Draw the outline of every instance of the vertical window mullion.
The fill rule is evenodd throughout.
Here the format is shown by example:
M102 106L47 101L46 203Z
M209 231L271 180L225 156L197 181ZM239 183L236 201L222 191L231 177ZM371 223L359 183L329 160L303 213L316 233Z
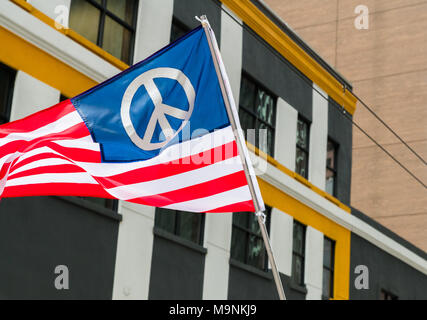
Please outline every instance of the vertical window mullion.
M102 0L101 3L102 9L100 13L100 17L98 33L97 45L100 47L102 47L103 43L104 30L106 13L106 0Z

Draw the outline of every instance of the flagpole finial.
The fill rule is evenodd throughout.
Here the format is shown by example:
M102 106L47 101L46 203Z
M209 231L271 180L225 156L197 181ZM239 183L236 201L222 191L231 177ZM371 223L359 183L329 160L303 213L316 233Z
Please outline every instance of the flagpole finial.
M209 23L206 15L201 15L200 17L196 16L195 15L195 19L201 23L203 25L209 25Z

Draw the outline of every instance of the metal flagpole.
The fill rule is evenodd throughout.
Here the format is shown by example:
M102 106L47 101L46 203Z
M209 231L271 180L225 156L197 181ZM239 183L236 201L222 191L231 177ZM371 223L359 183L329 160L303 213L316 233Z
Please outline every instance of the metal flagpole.
M257 179L251 172L247 157L248 155L244 143L243 144L244 139L239 130L240 128L236 120L237 116L237 111L232 109L233 99L230 85L225 70L215 37L206 16L202 15L200 18L196 17L196 19L200 21L204 29L206 35L216 71L220 85L223 97L232 128L234 133L246 176L251 195L254 203L257 219L265 245L277 290L280 300L286 300L286 299L281 280L273 254L265 223L265 216L258 200L257 188L255 188L253 179Z

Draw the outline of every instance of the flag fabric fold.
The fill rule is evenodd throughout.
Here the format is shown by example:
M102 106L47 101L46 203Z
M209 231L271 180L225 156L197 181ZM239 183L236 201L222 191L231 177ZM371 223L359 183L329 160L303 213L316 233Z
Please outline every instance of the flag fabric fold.
M146 205L196 212L230 212L255 210L242 160L227 113L203 28L199 27L155 54L112 78L80 95L22 119L0 126L0 187L1 197L12 197L57 195L113 198Z

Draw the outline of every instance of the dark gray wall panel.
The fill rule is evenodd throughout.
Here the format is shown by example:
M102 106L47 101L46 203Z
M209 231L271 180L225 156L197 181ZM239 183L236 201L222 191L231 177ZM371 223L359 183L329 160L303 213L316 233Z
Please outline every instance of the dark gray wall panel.
M359 236L352 233L351 238L351 256L350 279L350 299L379 299L381 288L397 295L401 299L427 299L427 277L400 260L392 256ZM354 283L357 276L354 272L357 265L364 265L368 267L369 273L369 289L365 290L356 290Z
M175 0L174 3L174 17L191 29L195 28L201 24L193 17L197 16L206 15L214 31L219 45L220 45L221 17L221 6L218 0Z
M273 49L269 49L262 39L244 28L243 31L243 69L251 76L270 91L286 101L308 120L312 121L312 82L298 71L294 68L288 65L285 59L272 52Z
M328 118L328 134L335 142L339 144L337 160L337 193L336 197L342 202L347 205L350 205L351 181L352 159L352 122L346 118L338 108L334 104L336 103L329 97Z
M190 244L186 245L181 242L186 240L179 239L175 236L171 235L167 235L163 230L155 229L150 280L149 299L195 299L197 300L202 299L205 256L206 250L201 247L194 244Z
M112 294L118 229L119 221L96 213L59 198L49 197L29 197L21 198L1 199L0 207L0 299L112 299ZM54 270L57 265L66 265L69 269L70 275L69 290L57 290L54 285L55 275Z
M251 267L245 266L238 262L232 262L230 265L229 278L228 299L233 300L278 300L279 298L274 280L270 269L268 273L256 270L251 270ZM304 300L306 295L306 291L304 287L299 290L292 286L290 277L280 273L280 275L287 300Z

